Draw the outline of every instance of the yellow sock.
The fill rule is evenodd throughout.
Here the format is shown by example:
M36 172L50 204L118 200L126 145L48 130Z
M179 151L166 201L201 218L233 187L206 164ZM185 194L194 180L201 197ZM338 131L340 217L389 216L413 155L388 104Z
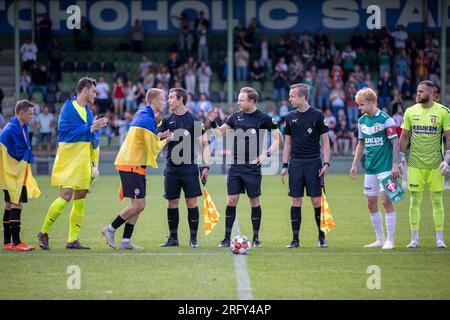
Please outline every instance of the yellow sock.
M73 201L73 204L70 216L70 222L69 235L68 242L72 242L78 239L82 222L84 217L85 205L86 199L78 199Z
M41 228L41 232L43 233L47 233L49 232L51 227L56 220L59 216L67 204L68 202L59 196L50 206L47 214L43 224Z

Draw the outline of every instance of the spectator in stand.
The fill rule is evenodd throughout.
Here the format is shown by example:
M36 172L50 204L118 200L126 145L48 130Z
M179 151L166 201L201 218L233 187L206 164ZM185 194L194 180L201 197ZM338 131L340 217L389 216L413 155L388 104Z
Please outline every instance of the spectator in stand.
M140 76L140 79L143 80L148 73L149 67L150 66L152 65L152 62L148 60L148 59L147 55L143 54L141 58L141 62L139 63L138 72Z
M264 88L265 80L265 75L263 67L260 65L259 60L255 59L253 62L252 66L250 70L250 80L254 82L258 82L261 84L261 88Z
M403 122L403 105L400 103L398 103L396 110L393 116L392 117L396 125L396 131L398 136L400 136L402 131L401 126L401 125ZM401 100L401 97L400 98Z
M41 151L43 144L46 144L46 149L47 153L50 153L51 145L52 133L55 126L55 118L53 114L49 112L49 108L45 105L42 112L37 116L36 121L37 126L39 129L40 136L39 137L39 142L38 151Z
M20 79L19 82L20 88L20 92L23 92L28 93L29 91L29 87L31 83L31 78L27 71L24 68L21 73Z
M197 60L200 62L208 62L208 34L209 22L204 16L204 12L200 10L199 14L199 18L195 20L195 29L197 33Z
M283 58L287 59L288 55L289 48L285 41L286 40L282 37L280 37L278 43L274 49L274 53L275 55L276 61L279 61L279 58L283 57Z
M430 80L434 82L439 88L440 86L440 71L441 73L440 67L440 63L438 53L434 52L433 51L429 64L429 76Z
M320 69L319 74L317 78L317 86L318 102L318 106L322 111L330 107L330 92L332 87L331 82L331 80L328 74L328 70L326 69Z
M185 65L185 72L184 79L186 90L191 93L194 94L196 93L196 81L197 63L192 56L189 56L187 61Z
M156 79L157 75L156 74L156 70L155 66L151 65L148 68L147 74L146 75L143 80L143 85L145 90L147 91L155 86Z
M307 40L303 42L303 47L301 51L301 59L304 66L305 70L310 70L313 64L315 55L314 49L311 46L311 42Z
M159 71L156 75L156 79L158 83L162 85L163 90L168 91L170 86L169 84L170 82L171 75L166 66L160 64Z
M336 142L338 147L338 151L339 155L343 155L346 156L350 155L350 150L354 150L356 147L355 138L352 130L348 128L347 123L348 122L342 119L341 119L339 123L339 127L336 132Z
M32 41L31 37L27 37L25 43L21 46L20 50L22 59L22 69L25 69L26 71L30 71L31 67L34 65L37 60L38 49L36 45Z
M379 75L383 75L384 71L389 71L387 72L391 73L391 58L393 55L392 51L388 45L388 41L383 41L378 53L379 63Z
M133 26L132 27L129 32L130 40L131 38L131 43L132 51L138 53L142 52L142 49L144 41L144 29L138 19L136 19Z
M286 100L287 73L288 69L287 65L286 65L284 57L280 57L277 64L276 64L274 73L272 79L274 82L274 101L277 108L279 104L279 100Z
M48 82L47 67L45 64L41 64L38 69L37 63L36 65L35 63L31 70L31 84L29 87L29 95L30 99L31 97L35 91L39 91L43 94L44 98L44 100L46 100L47 94L47 86Z
M258 47L260 42L261 42L261 35L260 26L256 18L254 16L251 20L246 32L248 41L251 43L251 56L253 57L257 56Z
M228 79L228 61L227 56L224 56L222 61L219 66L219 77L223 86Z
M48 14L46 12L43 16L43 17L39 23L37 24L39 39L39 49L44 52L48 50L50 46L50 42L52 38L52 22L49 18Z
M171 17L180 20L180 24L179 28L180 32L178 38L178 51L181 55L181 59L185 59L193 54L194 39L193 35L191 31L191 24L189 18L187 14L183 12L180 16L173 16Z
M330 142L330 147L332 148L333 152L334 155L338 155L338 153L336 141L336 137L337 121L330 108L327 108L324 113L328 128L329 129L328 134Z
M357 48L360 46L364 47L366 43L365 37L367 36L361 32L361 29L357 28L356 28L351 38L349 43L352 48Z
M177 69L181 66L181 62L178 60L178 56L176 52L171 52L169 58L169 59L166 64L167 67L170 73L171 79L171 83L169 83L170 88L171 87L173 86L173 82L177 80L174 79L177 73Z
M406 48L406 42L408 38L408 34L406 31L404 26L402 25L397 25L397 27L396 31L392 32L391 34L394 39L395 43L395 47L396 53L399 53L401 50Z
M199 92L202 93L209 95L209 89L210 79L212 75L212 72L210 67L205 63L207 62L201 62L200 66L197 70L197 74L199 86Z
M49 66L50 77L50 81L55 82L61 81L61 65L63 57L63 52L60 46L58 39L53 39L49 53L50 67Z
M406 77L404 82L401 88L401 96L403 100L411 100L411 101L415 100L414 98L414 94L416 90L415 86L412 82L412 81L411 77Z
M328 49L331 56L333 57L337 54L339 54L339 48L337 44L336 43L336 39L334 38L330 38L330 41Z
M249 61L250 57L248 51L247 52L241 44L238 48L237 52L235 52L235 57L234 55L235 60L236 70L236 81L247 81L248 77L248 69Z
M382 77L378 82L378 86L379 106L380 108L385 107L389 110L388 114L392 114L391 106L391 102L392 92L394 85L392 80L388 71L385 70Z
M80 29L75 28L74 31L74 38L75 46L77 51L91 51L92 49L92 44L93 28L91 24L86 20L85 16L81 16L80 23Z
M131 125L132 117L130 112L126 111L123 118L124 119L120 118L115 119L114 125L116 129L116 130L119 134L119 140L121 146L126 137L126 135Z
M126 111L129 112L134 112L138 109L137 107L137 103L135 99L135 95L138 89L136 85L134 84L133 84L132 80L128 80L127 84L125 88L126 100Z
M337 83L341 82L342 84L343 80L344 72L339 64L334 64L332 69L330 73L332 87L335 87Z
M425 39L424 52L430 60L433 54L434 53L440 54L439 53L439 43L437 39L435 39L432 32L427 32L426 36L425 34Z
M322 28L318 28L317 31L316 35L314 37L314 42L316 45L317 46L323 46L326 48L328 47L329 41L327 35L324 33Z
M145 106L145 97L146 93L148 90L146 91L143 84L140 82L138 82L137 85L137 90L134 95L134 99L136 102L138 110L141 106Z
M103 75L100 75L97 82L96 91L97 93L96 104L98 107L98 113L101 114L105 113L106 111L110 109L110 89L108 83L106 83Z
M355 65L359 65L364 72L368 72L369 70L369 57L367 52L365 48L361 46L359 46L358 48L357 46L356 54Z
M367 51L368 61L368 66L369 70L374 70L378 69L377 60L378 53L380 46L379 39L375 34L373 30L369 30L366 35L367 35L366 40L366 48L363 49Z
M321 45L318 50L315 59L315 63L319 72L323 69L328 71L330 69L331 65L331 56L324 45Z
M187 110L190 112L195 114L196 104L195 100L194 102L194 97L193 93L188 91L187 101L185 105Z
M279 114L281 119L280 120L281 123L285 121L286 116L288 115L290 111L286 100L282 100L281 103L279 110Z
M398 88L394 87L392 94L393 97L391 102L392 106L392 114L398 113L397 112L398 109L403 109L403 101L400 92Z
M301 47L304 47L305 42L309 41L312 46L315 46L314 39L311 35L308 30L304 30L302 34L299 37L299 38L298 42Z
M342 87L342 82L336 82L336 83L333 89L331 90L330 95L330 102L332 109L333 114L337 119L340 110L345 110L345 93Z
M303 80L304 72L304 68L302 63L298 54L293 54L291 60L291 61L288 67L289 76L288 78L291 84L297 83L301 83Z
M199 98L199 99L197 102L194 110L196 115L199 115L201 112L204 116L205 115L211 110L212 106L212 104L210 100L209 102L208 96L204 93L200 93Z
M346 92L345 104L347 108L347 115L348 123L352 125L354 121L358 121L359 109L359 105L356 103L355 98L356 93L358 90L356 83L350 82L348 88Z
M372 73L368 72L364 75L364 80L363 82L365 87L367 87L375 90L376 88L374 81L372 79L371 74Z
M408 56L405 48L401 48L399 53L396 58L395 65L396 74L396 78L397 88L401 88L406 77L410 76L410 70L411 62Z
M348 76L353 69L354 67L354 62L356 58L356 53L352 48L350 43L347 43L344 50L342 52L341 56L343 63L343 69L345 76L349 77Z
M268 39L266 35L264 35L260 44L260 63L263 68L271 73L272 73L272 65L271 54L270 45Z
M122 78L118 77L113 86L113 98L114 110L114 114L120 116L122 115L124 111L125 97L125 86L123 82Z
M302 83L307 85L309 89L309 95L308 93L309 98L308 102L310 106L314 108L316 104L316 77L313 76L313 74L312 70L309 70L305 71L305 76L302 82Z

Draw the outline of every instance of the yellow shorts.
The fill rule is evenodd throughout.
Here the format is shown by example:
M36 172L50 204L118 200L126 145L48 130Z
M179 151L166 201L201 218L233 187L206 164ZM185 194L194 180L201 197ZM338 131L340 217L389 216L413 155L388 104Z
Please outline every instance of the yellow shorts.
M408 167L408 173L407 180L408 190L414 192L420 192L424 191L424 188L428 183L430 192L440 192L444 191L444 176L442 176L438 168L428 169L416 168L412 167Z

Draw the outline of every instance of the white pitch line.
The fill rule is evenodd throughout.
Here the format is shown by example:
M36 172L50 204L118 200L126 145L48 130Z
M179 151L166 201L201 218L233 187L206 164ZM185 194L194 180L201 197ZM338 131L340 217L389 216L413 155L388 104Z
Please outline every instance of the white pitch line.
M227 253L215 253L211 252L199 253L167 253L145 252L137 253L133 252L127 253L113 253L115 252L107 253L93 252L82 254L84 253L60 253L42 252L38 250L33 252L25 253L0 253L0 259L3 257L60 257L115 257L113 256L121 257L134 256L132 257L159 256L171 256L175 257L192 256L221 256L225 257L230 255ZM254 257L263 256L269 257L272 256L320 256L324 257L329 255L336 256L368 256L399 255L424 256L428 255L437 256L441 255L445 256L450 255L450 251L436 252L422 252L418 251L404 252L387 252L383 251L363 252L299 252L295 253L287 252L279 252L265 253L260 251L258 254L253 254ZM235 255L235 257L239 257L241 255Z
M252 290L251 288L249 276L247 267L246 262L247 257L244 255L235 255L234 260L235 269L237 285L238 296L240 300L253 300ZM237 211L236 213L235 227L235 231L239 236L240 234L239 221Z

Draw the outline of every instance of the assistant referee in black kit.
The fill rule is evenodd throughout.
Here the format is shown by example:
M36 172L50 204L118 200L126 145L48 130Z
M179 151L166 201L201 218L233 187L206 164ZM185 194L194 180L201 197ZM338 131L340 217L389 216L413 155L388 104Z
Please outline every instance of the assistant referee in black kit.
M291 243L287 245L287 248L292 248L299 247L299 234L302 217L301 212L301 207L305 186L307 196L311 197L312 204L314 208L315 216L319 234L318 239L318 247L323 248L327 247L324 234L320 229L321 197L321 190L323 179L329 168L330 164L330 146L328 134L329 130L324 116L322 112L308 105L308 86L303 84L295 84L290 87L289 100L292 106L297 109L290 112L286 118L286 123L284 131L285 137L285 143L283 151L283 165L281 173L281 180L283 184L285 175L289 171L289 195L292 199L291 206L291 223L293 234L293 239Z
M277 150L283 139L275 121L268 115L257 109L258 94L256 90L250 87L243 87L238 96L238 104L240 111L233 113L226 121L226 123L219 127L215 121L217 114L213 111L208 112L208 116L215 135L224 135L227 130L234 130L234 153L233 162L230 167L227 178L227 184L228 200L226 210L225 235L224 239L220 242L219 247L229 247L231 234L236 215L236 207L239 201L240 193L246 193L250 201L253 232L253 247L262 247L259 234L262 213L259 198L261 194L261 183L262 179L260 163ZM272 144L264 154L262 144L264 140L259 137L266 133L262 129L271 130Z

